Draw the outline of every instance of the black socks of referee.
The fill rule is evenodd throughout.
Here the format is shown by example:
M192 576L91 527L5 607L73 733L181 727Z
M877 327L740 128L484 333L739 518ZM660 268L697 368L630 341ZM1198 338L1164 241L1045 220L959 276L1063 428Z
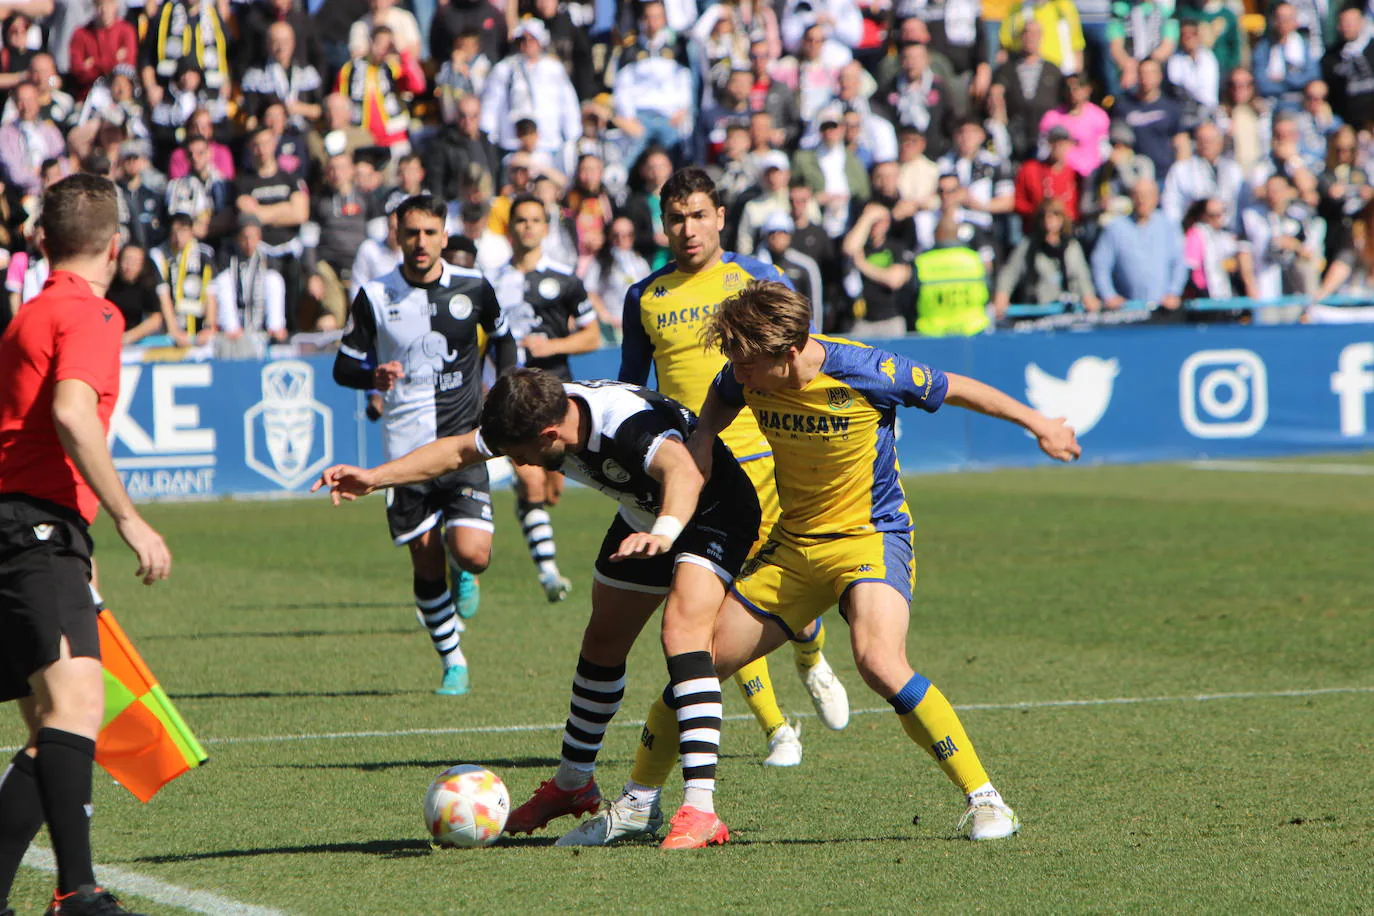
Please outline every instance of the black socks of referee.
M43 823L43 811L39 796L35 773L35 760L21 749L8 765L0 779L0 913L5 911L15 876L27 849Z
M63 894L76 891L81 885L95 885L91 855L89 825L95 741L59 729L43 728L37 732L37 757L34 761L35 778L44 816L48 826L58 867L58 890Z
M676 713L679 730L679 749L684 779L684 804L708 812L715 812L713 802L723 714L721 690L709 650L676 654L667 659L670 682L665 700Z

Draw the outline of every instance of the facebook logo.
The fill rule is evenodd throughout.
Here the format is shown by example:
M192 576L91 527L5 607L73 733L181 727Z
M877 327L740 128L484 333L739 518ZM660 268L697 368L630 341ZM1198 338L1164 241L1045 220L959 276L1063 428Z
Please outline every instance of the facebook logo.
M1367 397L1374 393L1374 343L1363 342L1345 346L1338 358L1338 368L1330 377L1331 390L1339 399L1340 426L1342 436L1351 437L1364 436L1367 432Z

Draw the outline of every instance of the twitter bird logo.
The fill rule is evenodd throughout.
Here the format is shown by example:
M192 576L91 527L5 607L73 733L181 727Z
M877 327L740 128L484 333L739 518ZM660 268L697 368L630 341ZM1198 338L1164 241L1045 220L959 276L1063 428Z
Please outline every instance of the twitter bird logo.
M1079 436L1083 436L1095 427L1105 413L1112 397L1115 379L1120 371L1118 360L1086 356L1076 360L1069 368L1066 380L1049 374L1033 363L1026 365L1025 375L1027 400L1040 412L1052 418L1063 417Z

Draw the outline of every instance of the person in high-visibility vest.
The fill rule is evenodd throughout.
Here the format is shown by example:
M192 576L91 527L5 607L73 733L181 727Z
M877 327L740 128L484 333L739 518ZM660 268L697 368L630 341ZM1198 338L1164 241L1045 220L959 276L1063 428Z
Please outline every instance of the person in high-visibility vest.
M986 307L990 297L985 266L980 254L958 242L956 226L951 212L943 217L936 231L936 246L916 257L914 265L918 289L916 331L923 336L969 336L983 332L989 323Z

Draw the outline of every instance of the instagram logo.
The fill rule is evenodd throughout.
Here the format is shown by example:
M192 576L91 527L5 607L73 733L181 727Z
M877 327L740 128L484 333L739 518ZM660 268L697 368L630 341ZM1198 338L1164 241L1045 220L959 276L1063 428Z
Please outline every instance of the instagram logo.
M1187 431L1200 439L1249 438L1262 429L1268 418L1267 372L1264 363L1256 353L1242 349L1199 351L1183 361L1179 375L1181 419Z

